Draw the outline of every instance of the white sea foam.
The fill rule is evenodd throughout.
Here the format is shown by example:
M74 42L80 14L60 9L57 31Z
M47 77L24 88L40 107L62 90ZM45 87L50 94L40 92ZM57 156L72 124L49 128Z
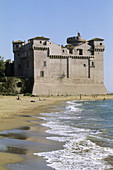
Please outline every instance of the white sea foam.
M111 168L111 166L107 164L106 163L103 159L107 157L108 155L113 153L113 150L109 148L100 147L90 141L85 139L83 141L83 138L77 142L76 140L68 137L68 141L66 143L64 146L64 150L62 150L54 151L50 152L34 153L34 155L40 156L44 157L47 161L48 162L48 166L50 166L56 169L57 170L72 170L72 169L76 170L81 169L79 170L87 169L91 170L94 169L98 170L98 169L102 170ZM57 139L57 136L55 140L62 141L64 142L66 139L61 138L62 140Z
M82 111L82 109L69 105L70 106L66 106L66 110L73 111L74 112L78 112Z
M67 102L68 106L66 106L66 110L64 113L62 112L56 114L55 113L53 117L49 117L41 118L48 121L42 125L50 128L45 132L52 134L53 134L53 136L47 137L47 139L61 142L64 142L64 149L55 151L38 153L34 153L34 155L39 156L41 156L45 158L47 162L47 165L58 170L99 170L110 169L111 167L104 159L113 153L113 149L105 147L101 147L92 142L86 137L91 136L100 133L99 131L91 130L83 128L79 128L71 126L71 125L65 122L69 119L77 120L75 119L81 119L81 116L76 116L76 114L75 113L73 117L73 112L77 112L81 111L80 105L76 105L76 107L74 101L73 103ZM63 117L65 121L63 121ZM71 116L72 113L72 118Z
M58 124L58 122L46 122L48 123L44 125L52 128L49 130L47 130L47 132L52 134L59 135L57 136L47 137L47 139L52 140L63 142L65 142L64 149L65 150L60 150L56 151L39 153L34 153L34 155L42 156L47 160L48 164L48 166L50 166L56 169L57 170L72 170L72 169L76 170L81 169L79 170L87 169L88 167L89 170L96 169L105 170L103 169L108 169L112 166L106 164L106 163L103 159L107 157L109 155L113 153L113 150L109 148L100 147L95 144L89 140L87 140L87 135L92 132L89 130L71 127L70 126L62 125Z
M56 169L57 170L72 170L72 169L76 170L81 169L79 170L87 169L91 170L94 169L98 170L99 169L101 170L108 169L112 166L106 164L106 163L103 159L107 157L109 152L109 154L112 154L113 151L106 148L104 148L100 147L89 141L84 141L80 143L76 143L76 142L72 140L72 141L67 143L64 147L64 150L60 150L56 151L39 153L34 153L34 155L43 156L46 160L47 158L48 165Z
M80 106L84 105L82 103L75 101L67 101L66 103L70 105Z
M83 110L80 108L82 105L82 103L80 103L73 101L68 101L67 103L68 105L64 108L67 110L73 112L79 112Z
M62 117L59 117L59 119L64 119L62 120L68 119L66 120L71 119L77 120L75 119L79 119L82 118L78 116L74 117L76 116L72 117L64 117L66 118Z

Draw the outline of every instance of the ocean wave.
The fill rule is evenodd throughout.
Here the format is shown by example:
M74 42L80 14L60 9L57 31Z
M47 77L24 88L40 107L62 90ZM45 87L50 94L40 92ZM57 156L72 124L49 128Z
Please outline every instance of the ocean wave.
M95 143L89 139L93 137L95 138L95 136L101 133L101 131L93 129L94 130L88 129L87 129L83 127L81 128L77 127L77 123L81 118L81 116L83 109L80 107L83 106L81 102L76 103L73 101L68 101L66 106L63 111L59 112L57 112L57 114L53 113L54 115L53 117L52 114L47 114L52 116L50 117L45 117L45 120L47 120L47 122L41 125L48 127L49 128L46 132L51 134L51 136L45 138L49 139L47 140L52 140L66 143L63 145L64 149L55 151L38 153L34 153L35 156L41 156L45 158L47 162L47 165L57 170L101 170L108 169L112 168L111 165L107 163L104 159L111 155L112 157L113 150L112 148L99 146ZM99 118L92 117L91 118L89 114L89 119L91 121L98 119ZM87 120L86 123L84 118L84 123L88 124ZM88 106L87 103L83 103ZM91 112L88 113L90 114ZM109 138L108 141L109 143Z
M86 169L88 168L89 170L96 169L100 169L102 170L111 168L111 166L107 164L104 160L108 155L112 155L113 151L113 149L108 148L106 147L102 147L98 146L94 143L89 140L88 141L84 135L84 138L82 137L77 140L76 139L76 138L69 137L65 138L66 137L60 137L62 138L56 137L52 138L48 137L48 139L49 139L65 142L65 140L67 141L64 146L64 149L62 150L54 151L50 152L34 153L34 155L41 156L43 157L47 160L48 164L46 165L53 167L51 168L55 168L57 170L72 170L72 169L76 170L80 169L81 170Z
M79 101L80 102L74 101L67 101L66 103L70 105L80 106L84 105Z
M47 160L48 164L46 165L53 167L51 168L55 168L57 170L73 170L71 169L77 170L90 169L88 170L96 169L96 170L100 169L102 170L111 168L111 166L107 164L106 163L104 160L108 155L113 153L113 150L109 148L106 148L100 147L96 145L92 142L88 140L82 140L78 142L80 143L76 143L75 140L71 140L71 141L66 143L63 150L54 151L50 152L34 153L34 155L40 156L44 157Z
M73 112L79 112L83 110L74 106L69 105L68 107L67 105L65 109Z
M64 117L66 118L63 117L59 117L59 119L61 119L65 120L66 119L66 120L70 119L74 119L74 120L82 118L79 116L74 116L72 117Z
M113 153L113 149L98 146L94 143L89 140L87 140L87 137L89 134L98 133L87 129L85 129L72 127L65 125L60 125L60 123L58 122L48 122L43 126L50 127L51 127L51 129L46 131L48 133L58 135L58 136L47 137L47 139L61 142L65 142L63 150L54 151L50 152L34 153L34 155L41 156L45 158L48 163L47 165L58 170L70 170L74 169L76 170L81 169L79 170L87 169L87 166L89 170L96 169L108 169L112 166L106 164L106 163L104 160L107 156Z

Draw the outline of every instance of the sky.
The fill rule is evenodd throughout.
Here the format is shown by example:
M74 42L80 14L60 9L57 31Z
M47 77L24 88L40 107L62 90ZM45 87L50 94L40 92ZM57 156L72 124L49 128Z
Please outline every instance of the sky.
M66 45L66 38L72 36L76 36L79 31L84 39L91 39L96 37L103 38L105 47L104 58L104 80L106 88L107 88L108 92L113 92L113 0L21 0L17 1L13 0L0 0L0 56L4 57L4 61L8 59L14 60L12 45L12 41L20 40L25 41L31 38L38 36L44 36L50 38L51 41L57 44Z

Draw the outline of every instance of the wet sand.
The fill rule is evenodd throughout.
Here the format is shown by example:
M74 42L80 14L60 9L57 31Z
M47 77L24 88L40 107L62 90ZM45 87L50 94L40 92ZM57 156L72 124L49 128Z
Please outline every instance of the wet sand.
M12 145L8 147L8 152L0 152L0 169L7 169L4 165L17 162L24 161L21 163L22 167L24 163L25 166L25 161L28 165L33 163L36 167L37 169L37 166L43 169L46 167L46 163L42 158L38 158L34 156L33 157L33 152L49 151L57 149L62 148L63 143L57 142L51 141L46 139L46 135L47 135L45 132L46 128L40 125L44 122L37 118L37 117L40 113L44 112L48 112L51 107L55 105L57 105L62 101L75 100L79 100L81 96L64 96L58 97L60 96L54 97L40 97L40 101L38 97L26 97L20 96L21 100L17 101L15 96L0 96L0 132L2 132L1 136L0 134L1 141L0 143L4 142L6 146L10 145L6 143L13 142L11 141L15 139L20 142L19 143L15 149ZM103 100L104 98L109 99L113 99L113 96L109 95L105 96L82 96L81 100ZM17 129L19 128L24 131L27 131L28 135L29 136L23 135L18 135L15 133L15 129ZM22 142L22 146L20 141L26 141L31 142L30 146L25 145L25 146L32 148L28 150L26 147L22 147L24 142ZM11 130L13 128L12 132L7 130ZM53 169L51 168L47 167L49 168L47 169ZM5 134L4 131L6 129ZM31 132L31 134L28 133ZM37 146L37 151L36 149ZM26 169L28 168L27 166Z
M42 152L56 150L61 149L63 144L62 142L57 142L48 140L45 138L49 135L44 131L48 129L40 125L46 121L41 121L35 120L36 125L26 126L18 128L12 129L13 130L2 131L0 134L4 138L0 140L0 150L2 145L6 147L7 147L6 153L7 152L11 154L17 154L24 159L21 163L11 164L6 165L6 167L12 170L29 170L33 169L34 170L40 169L45 169L49 170L53 168L49 167L47 167L46 162L43 158L35 156L34 155L35 152ZM49 136L51 136L50 133ZM5 153L5 148L4 151Z

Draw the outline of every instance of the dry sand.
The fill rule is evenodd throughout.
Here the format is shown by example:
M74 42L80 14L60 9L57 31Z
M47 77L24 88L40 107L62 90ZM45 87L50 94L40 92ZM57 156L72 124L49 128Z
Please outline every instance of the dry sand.
M28 126L34 124L29 122L28 123L29 117L28 118L27 115L37 115L38 113L45 112L48 107L48 106L52 105L57 104L61 101L78 100L80 100L80 96L59 96L53 97L55 96L47 97L32 97L20 96L21 100L16 100L16 96L0 96L0 131L4 130L8 130L14 128L16 128L22 126ZM23 160L24 159L18 156L18 155L0 152L0 169L3 170L8 169L4 167L5 164L18 162ZM103 100L104 98L107 99L113 99L113 96L111 95L105 95L103 96L81 96L81 100ZM21 115L25 115L27 116L25 117L19 116ZM33 121L33 118L32 119ZM35 121L35 118L34 119Z

